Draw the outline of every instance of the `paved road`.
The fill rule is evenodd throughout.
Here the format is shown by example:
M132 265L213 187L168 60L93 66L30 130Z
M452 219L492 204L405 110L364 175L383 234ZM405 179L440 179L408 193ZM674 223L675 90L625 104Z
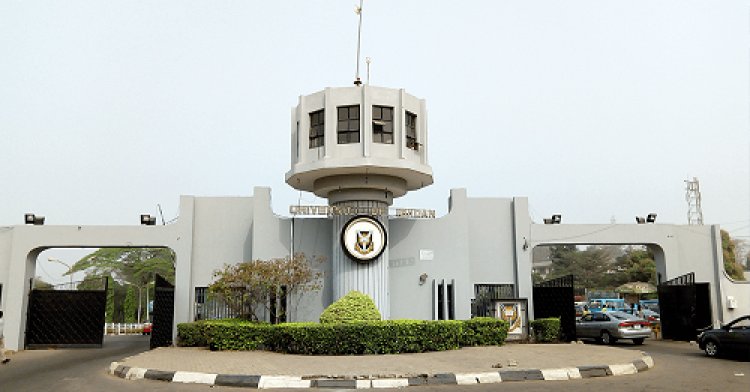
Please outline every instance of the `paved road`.
M147 381L130 381L117 378L107 374L107 370L111 362L148 350L148 336L115 336L105 338L104 347L100 349L82 349L36 350L23 351L12 356L12 361L8 364L0 367L0 392L48 391L63 392L140 391L176 391L207 390L206 386L173 384Z
M708 358L697 347L686 342L679 342L655 340L648 340L641 346L634 346L628 342L617 342L616 347L648 352L654 360L655 367L645 372L632 375L555 382L551 381L529 381L518 383L506 383L447 388L443 387L425 388L425 390L446 392L459 390L464 392L517 391L531 392L554 391L566 391L575 392L588 391L627 392L642 391L646 392L661 391L679 392L688 391L750 392L750 360Z
M434 387L417 387L406 390L419 391L463 391L467 392L522 391L571 391L605 390L609 392L628 391L700 391L745 392L750 391L750 360L706 358L697 347L683 342L647 341L645 345L636 347L625 342L616 344L622 348L647 351L654 359L657 367L636 375L556 382L546 381L507 382L498 384ZM13 356L13 360L8 366L0 366L0 391L113 392L120 391L238 391L242 389L226 387L211 387L204 385L176 384L149 380L125 380L106 374L109 363L148 349L148 336L108 337L103 349L82 349L25 351Z

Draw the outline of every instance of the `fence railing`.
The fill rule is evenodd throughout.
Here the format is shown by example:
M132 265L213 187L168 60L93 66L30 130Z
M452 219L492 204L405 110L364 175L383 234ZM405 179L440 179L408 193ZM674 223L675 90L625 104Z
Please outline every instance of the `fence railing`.
M144 327L145 323L105 323L104 332L105 335L132 335L136 334L139 335L144 333Z

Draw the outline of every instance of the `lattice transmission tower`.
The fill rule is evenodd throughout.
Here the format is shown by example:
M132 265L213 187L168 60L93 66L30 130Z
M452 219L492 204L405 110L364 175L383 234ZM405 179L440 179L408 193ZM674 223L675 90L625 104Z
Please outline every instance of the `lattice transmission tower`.
M699 186L699 180L694 176L692 180L685 180L686 186L686 200L688 204L688 211L687 216L689 225L703 225L703 215L701 205L701 196Z

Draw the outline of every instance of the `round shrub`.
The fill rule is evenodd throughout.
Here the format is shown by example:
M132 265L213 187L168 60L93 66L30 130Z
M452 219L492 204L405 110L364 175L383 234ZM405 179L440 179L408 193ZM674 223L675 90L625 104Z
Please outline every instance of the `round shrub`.
M358 291L351 291L346 295L328 306L323 312L320 317L320 322L325 324L340 323L350 323L366 321L376 321L381 320L381 315L372 299L368 296Z

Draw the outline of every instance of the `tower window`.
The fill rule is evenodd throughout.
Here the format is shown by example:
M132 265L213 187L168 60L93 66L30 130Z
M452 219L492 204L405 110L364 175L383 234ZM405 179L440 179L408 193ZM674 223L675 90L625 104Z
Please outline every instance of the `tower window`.
M393 144L393 107L377 106L373 106L372 119L373 142L378 143Z
M337 120L338 118L337 128L338 144L360 143L360 110L358 105L354 105L352 106L342 106L337 108Z
M324 145L324 109L309 113L310 119L309 142L309 148L319 147Z
M405 117L406 139L406 144L407 148L412 149L416 151L419 149L419 144L417 141L416 131L417 115L413 113L407 111Z

